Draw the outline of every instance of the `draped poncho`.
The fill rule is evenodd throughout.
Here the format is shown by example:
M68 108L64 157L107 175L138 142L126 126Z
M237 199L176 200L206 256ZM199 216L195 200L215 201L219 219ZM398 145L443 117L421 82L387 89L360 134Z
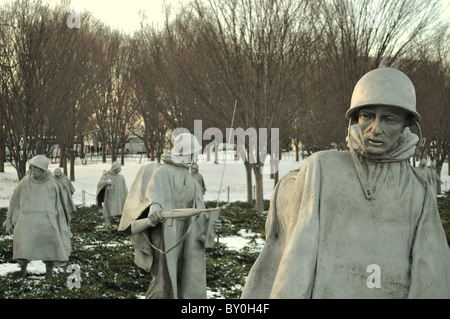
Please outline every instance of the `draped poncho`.
M65 204L61 187L52 179L50 171L46 171L45 178L41 181L35 181L31 175L25 176L20 182L16 188L11 198L7 214L14 226L13 253L13 259L16 260L20 259L54 261L58 264L68 260L71 252L71 234L69 226L70 216Z
M450 252L439 216L436 198L429 186L410 166L408 159L413 155L418 138L407 129L404 130L397 146L386 155L374 157L364 152L357 125L351 127L349 144L356 154L354 159L351 152L325 151L318 152L309 157L300 168L292 171L281 179L274 191L266 224L266 242L250 272L243 291L242 298L450 298ZM375 264L378 270L379 286L369 285ZM359 174L354 162L355 158L362 169ZM368 198L365 193L366 189L370 190L372 197Z
M124 176L113 171L109 170L103 174L97 185L97 204L99 208L102 208L103 215L104 217L119 216L121 215L128 192L128 190ZM109 184L106 182L109 180Z
M205 248L199 239L206 226L206 220L203 213L198 216L174 219L171 226L161 223L131 236L135 249L135 262L137 266L151 273L153 279L146 294L148 299L176 298L187 298L206 299L206 271ZM200 184L191 177L188 165L174 162L169 151L162 156L163 164L148 164L140 169L132 185L124 207L119 230L127 233L131 232L131 225L133 221L142 218L147 218L151 205L159 205L162 211L168 211L179 208L205 208Z

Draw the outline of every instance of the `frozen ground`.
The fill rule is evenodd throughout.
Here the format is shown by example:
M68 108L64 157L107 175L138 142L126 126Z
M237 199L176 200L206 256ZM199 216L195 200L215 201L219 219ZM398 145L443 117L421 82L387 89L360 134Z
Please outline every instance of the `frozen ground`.
M210 201L217 201L221 177L225 164L225 171L222 184L220 198L221 201L246 201L247 197L246 174L244 166L241 161L234 161L231 151L225 162L223 156L219 156L219 163L216 164L212 161L206 161L206 157L201 155L199 159L200 172L204 178L207 190L205 196L205 200ZM73 183L76 191L73 197L75 204L89 206L95 204L95 196L97 183L101 176L104 170L109 170L111 165L110 159L107 163L101 163L99 157L95 156L92 158L88 158L86 166L77 161L75 168L75 175L76 179ZM8 207L10 198L14 190L18 183L17 174L12 164L6 163L5 173L0 173L0 207ZM125 164L122 168L121 174L125 177L128 187L132 184L139 168L151 162L138 155L127 157ZM295 162L295 153L283 153L283 157L279 164L279 174L280 178L291 170L300 166L303 161ZM270 174L263 174L264 190L264 199L270 199L274 185L274 180L270 178ZM448 174L448 164L445 162L440 176L443 181L442 189L446 190L450 189L450 177ZM264 169L265 173L269 173L269 165L267 160ZM58 165L55 163L50 165L49 169L53 171Z
M242 162L233 160L231 152L225 162L223 155L219 157L219 164L207 160L202 154L199 159L199 171L204 178L207 190L205 196L205 201L217 201L221 177L225 164L225 171L223 179L220 201L247 201L247 196L246 175L245 168ZM92 159L88 158L86 166L77 161L75 168L75 181L72 183L76 190L73 198L76 204L88 206L95 204L95 196L97 184L104 170L109 170L112 162L108 159L107 163L102 163L96 155ZM5 173L0 173L0 207L8 207L10 198L14 190L18 183L17 174L14 168L11 164L7 163L5 169ZM139 169L143 166L151 162L137 155L128 157L126 160L121 173L125 177L128 187L130 188ZM300 163L295 161L295 155L292 153L283 154L287 158L280 162L279 169L279 177L283 176L292 169L300 166ZM264 174L264 198L269 200L272 193L274 183L269 174ZM58 167L57 162L48 166L51 171ZM264 169L267 173L269 171L268 163Z

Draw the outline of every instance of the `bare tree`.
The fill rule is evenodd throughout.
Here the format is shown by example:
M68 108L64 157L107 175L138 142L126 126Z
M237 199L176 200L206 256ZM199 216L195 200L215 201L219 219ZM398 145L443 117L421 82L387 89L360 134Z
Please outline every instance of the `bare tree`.
M2 7L0 40L2 44L1 60L2 74L1 112L8 128L7 135L8 146L12 153L13 163L20 179L25 175L27 159L37 153L49 155L55 142L55 138L57 134L58 121L63 111L60 107L65 101L66 97L61 89L65 78L64 72L70 63L65 57L66 47L70 42L69 34L60 32L65 20L62 13L66 11L58 7L53 9L47 4L37 1L31 4L26 1L19 0Z
M354 86L361 76L370 70L382 66L394 66L408 51L413 42L428 30L439 14L439 1L409 0L390 1L386 0L375 1L367 0L354 1L348 0L321 0L311 2L310 8L312 21L310 25L313 31L321 41L319 49L323 55L322 63L328 65L329 71L326 75L326 81L332 83L333 91L327 91L334 96L334 112L344 114L347 109ZM347 126L342 116L342 122L338 126L341 131L338 138L343 141ZM334 117L334 113L328 113Z
M129 134L128 128L133 126L136 119L134 109L131 105L131 60L130 55L131 49L130 40L120 33L116 31L111 31L105 28L103 31L104 44L101 50L102 60L98 65L99 74L96 80L97 106L92 116L99 130L102 142L103 162L106 162L106 147L111 152L112 162L117 160L118 152L121 148L123 153L123 149ZM123 155L122 157L122 164L124 164Z
M450 25L448 24L441 26L415 43L416 45L410 50L409 55L402 60L399 65L411 78L416 88L417 104L417 108L422 117L421 128L426 141L423 157L429 157L436 162L436 169L439 175L443 165L450 152L450 128L448 124L448 120L450 112Z
M206 2L194 1L192 14L187 10L183 10L188 18L178 20L176 31L178 36L196 50L183 50L183 57L189 57L189 65L179 62L178 67L182 72L185 82L195 93L198 101L204 109L222 119L217 127L226 127L229 122L223 123L223 119L231 119L234 103L238 102L236 125L248 129L254 129L258 134L256 140L260 140L259 129L267 129L269 142L271 129L280 127L286 120L284 111L291 105L295 84L294 79L299 71L299 56L302 34L302 16L305 3L297 1L217 1L211 0ZM263 208L262 170L265 159L257 155L264 152L271 153L270 145L265 149L259 149L259 143L252 144L249 136L245 143L245 150L242 154L247 172L247 185L249 200L251 196L251 171L255 175L256 195L256 207L260 212ZM251 149L251 145L256 145L256 149Z
M150 45L148 36L154 41L158 41L158 35L153 32L149 34L143 31L140 38L136 39L133 45L132 65L133 69L133 104L144 125L142 132L140 136L144 142L147 150L147 154L153 162L156 158L159 163L166 142L168 129L165 117L165 110L162 100L164 88L161 84L161 77L162 73L159 72L161 65L157 65L156 61L160 61L161 57L158 55L163 53ZM135 131L134 133L139 136Z

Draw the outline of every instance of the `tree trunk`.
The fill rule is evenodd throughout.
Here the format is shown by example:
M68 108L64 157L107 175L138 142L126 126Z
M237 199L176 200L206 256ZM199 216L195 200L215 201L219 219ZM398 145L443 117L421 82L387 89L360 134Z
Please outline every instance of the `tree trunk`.
M65 149L64 145L60 143L59 146L59 167L64 167L64 154L63 150Z
M296 162L299 162L300 158L299 160L299 152L298 139L295 139L294 141L294 145L296 157Z
M155 157L155 147L152 145L150 153L150 157L151 161L154 161Z
M73 151L69 151L70 161L70 181L75 181L75 151L71 150Z
M106 144L104 139L102 139L102 143L101 147L102 151L102 163L106 163Z
M6 151L5 142L6 142L4 130L5 125L2 124L1 128L0 126L0 171L1 173L5 172L4 164L6 157ZM0 122L3 122L3 118L2 121Z
M248 161L244 162L244 163L246 171L247 192L247 202L252 203L252 170L251 165Z
M255 179L255 184L256 188L255 195L255 207L258 213L264 211L263 187L263 174L261 173L262 165L259 163L254 163L256 164L251 164L254 173Z
M437 195L441 195L442 191L442 184L439 182L437 182L437 187L436 191ZM436 166L436 172L439 178L440 178L442 169L442 166ZM449 170L450 172L450 169Z
M4 163L6 156L5 145L4 141L0 139L1 140L0 143L0 173L4 173L5 172Z
M122 166L125 165L124 157L125 155L125 149L124 151L125 146L123 143L121 150L121 164Z

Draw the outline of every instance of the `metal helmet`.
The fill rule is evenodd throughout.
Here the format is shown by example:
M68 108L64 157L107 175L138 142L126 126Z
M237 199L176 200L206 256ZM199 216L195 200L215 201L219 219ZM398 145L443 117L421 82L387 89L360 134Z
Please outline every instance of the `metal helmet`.
M189 133L182 133L178 135L177 135L173 143L173 147L172 152L173 155L181 156L184 155L193 154L201 151L202 147L195 136Z
M121 169L121 164L118 162L116 161L112 163L111 170L114 170Z
M420 122L421 118L420 114L416 110L416 97L414 85L408 77L402 72L393 68L383 67L371 71L367 73L357 82L352 95L350 107L345 116L348 120L354 115L356 111L365 106L374 105L379 105L394 106L404 110L413 115L417 122Z
M43 155L38 155L34 157L29 161L30 165L43 169L43 170L47 170L49 165L49 161L47 157Z
M58 167L58 169L57 167L54 171L54 175L57 176L62 176L63 174L62 170Z
M422 166L426 166L427 164L427 159L423 158L420 160L420 161L419 165Z

